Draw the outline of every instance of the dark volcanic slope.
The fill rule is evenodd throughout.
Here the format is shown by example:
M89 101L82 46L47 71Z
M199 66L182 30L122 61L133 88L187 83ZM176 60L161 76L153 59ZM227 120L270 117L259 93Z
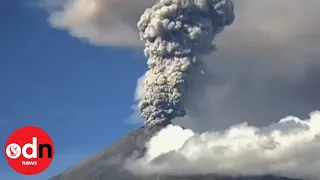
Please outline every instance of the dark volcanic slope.
M293 180L288 178L277 178L272 176L254 177L240 177L234 178L228 177L224 177L213 175L191 176L185 176L181 177L175 176L157 176L141 178L142 177L135 177L128 172L121 169L121 161L132 154L132 153L137 151L138 155L142 155L145 151L144 145L150 138L154 134L164 127L159 125L157 126L147 127L143 127L137 130L129 132L128 134L118 141L100 153L79 165L62 173L61 174L51 178L48 180Z

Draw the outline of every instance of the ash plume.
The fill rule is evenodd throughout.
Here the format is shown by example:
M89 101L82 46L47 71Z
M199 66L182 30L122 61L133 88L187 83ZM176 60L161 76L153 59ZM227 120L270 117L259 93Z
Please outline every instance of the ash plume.
M224 27L232 24L235 18L234 13L234 7L232 2L228 0L161 0L151 8L147 9L141 17L137 25L140 32L140 38L145 44L144 53L148 60L148 66L149 70L145 73L144 88L145 94L139 105L142 117L144 118L147 125L154 124L168 124L173 119L177 117L181 117L186 114L184 106L189 79L192 71L197 65L201 56L211 53L214 49L213 41L216 35L222 31Z

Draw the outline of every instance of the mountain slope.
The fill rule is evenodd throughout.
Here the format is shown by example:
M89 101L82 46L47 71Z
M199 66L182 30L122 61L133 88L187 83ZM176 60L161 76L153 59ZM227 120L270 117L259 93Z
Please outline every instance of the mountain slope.
M258 177L225 177L214 175L181 176L165 176L167 175L159 176L145 177L143 178L139 177L135 177L128 172L122 169L121 163L124 159L128 157L133 153L137 153L138 156L143 156L145 149L145 143L156 133L160 130L166 126L164 125L158 125L154 126L147 126L130 132L121 139L112 145L93 157L75 167L68 170L60 174L49 179L50 180L294 180L288 178L268 176Z

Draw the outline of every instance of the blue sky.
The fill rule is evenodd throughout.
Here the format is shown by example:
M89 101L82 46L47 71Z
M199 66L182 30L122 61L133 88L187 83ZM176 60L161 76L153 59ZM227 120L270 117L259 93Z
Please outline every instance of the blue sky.
M121 42L137 44L137 39L132 38L136 32L131 30L142 10L150 6L150 0L116 0L123 3L117 3L113 0L95 0L87 1L77 0L74 6L62 13L62 17L50 22L54 27L65 29L61 31L51 27L47 21L48 13L37 6L36 1L50 2L54 0L5 0L0 7L0 21L2 25L0 39L0 141L3 145L12 131L24 125L36 125L46 130L51 136L55 144L56 153L52 165L43 173L38 176L28 177L17 174L7 164L4 155L0 156L0 180L42 180L52 176L82 161L111 144L135 126L126 124L125 120L132 112L133 97L137 79L146 71L146 62L141 51L107 46L98 47L79 40L79 37L85 37L92 42L105 44ZM195 104L194 112L187 111L196 118L196 125L205 130L219 127L223 128L246 121L254 125L268 125L288 115L296 115L302 118L320 107L319 55L320 39L320 25L318 15L319 0L309 0L312 5L301 9L303 1L294 0L289 4L285 1L277 1L277 6L271 1L242 0L236 3L236 22L222 33L216 41L219 50L212 57L206 66L216 76L205 79L208 86L204 91L194 92L199 98ZM87 10L92 1L100 7ZM67 31L78 37L73 39ZM65 0L55 0L55 2L65 2Z
M0 142L4 145L7 138L13 130L25 125L36 125L47 131L51 136L55 144L55 156L52 164L45 172L37 176L29 177L19 175L11 169L5 160L4 156L0 156L0 179L7 180L18 180L23 179L43 180L83 160L106 147L134 127L125 123L125 119L132 113L133 97L137 78L142 75L146 68L145 61L142 53L136 50L112 47L96 47L72 37L66 32L51 28L46 19L48 15L43 9L37 8L27 1L11 0L3 2L0 8L0 20L3 25L1 28L0 45Z

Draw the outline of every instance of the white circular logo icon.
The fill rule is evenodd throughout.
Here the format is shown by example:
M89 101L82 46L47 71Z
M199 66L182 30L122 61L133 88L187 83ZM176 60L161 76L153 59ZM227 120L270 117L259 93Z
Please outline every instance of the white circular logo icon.
M18 158L21 154L21 149L19 145L14 143L9 144L6 148L6 154L9 158L14 159Z

